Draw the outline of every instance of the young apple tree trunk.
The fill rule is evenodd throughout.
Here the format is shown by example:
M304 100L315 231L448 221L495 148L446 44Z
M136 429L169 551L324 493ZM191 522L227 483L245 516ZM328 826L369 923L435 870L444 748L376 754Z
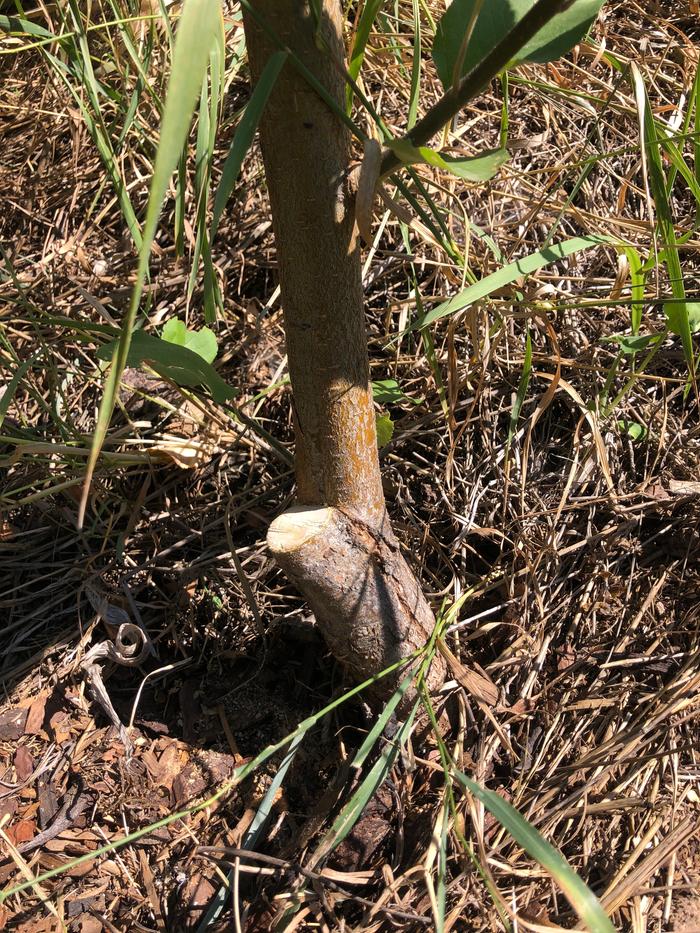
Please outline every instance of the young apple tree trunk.
M356 678L365 679L412 653L429 639L435 620L413 574L401 554L386 514L379 465L364 319L359 240L348 176L351 156L350 136L346 126L288 60L274 87L261 122L261 140L277 253L294 411L298 504L272 522L267 543L275 558L308 601L331 651ZM308 0L251 0L243 18L253 81L258 79L270 55L282 45L290 50L342 108L344 104L342 0L315 0L313 6L320 10L318 24ZM439 656L433 663L428 685L440 685L445 670ZM385 697L392 693L401 674L381 680L377 692Z

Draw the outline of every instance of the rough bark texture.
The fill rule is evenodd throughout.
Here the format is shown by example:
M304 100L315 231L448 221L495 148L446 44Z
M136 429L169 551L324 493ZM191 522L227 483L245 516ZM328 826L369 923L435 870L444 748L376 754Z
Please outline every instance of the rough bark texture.
M321 631L334 656L358 679L363 679L406 657L424 645L431 635L436 620L415 577L406 563L387 522L384 530L377 530L355 517L337 509L322 507L311 509L299 505L272 522L268 535L268 544L279 565L306 596ZM375 689L377 695L385 697L392 693L405 674L400 671L382 679ZM433 664L429 677L429 686L440 687L444 670L441 662Z
M350 159L350 137L346 127L288 61L276 83L261 122L261 140L276 241L289 364L295 406L298 495L301 503L338 505L365 515L370 522L382 523L384 509L368 363L359 246L347 176ZM332 0L323 1L319 44L314 39L314 19L305 0L252 0L255 11L343 107L344 82L334 62L344 62L341 4ZM256 80L269 57L278 47L248 12L244 20L252 75Z
M424 645L434 626L434 618L418 584L399 551L387 519L379 466L364 317L359 242L348 176L351 154L349 132L341 121L288 60L280 74L261 120L261 142L276 242L290 375L294 398L298 499L303 505L317 507L310 514L329 518L316 533L298 535L298 512L287 513L272 524L268 541L274 555L308 600L333 652L358 678L365 679ZM340 106L344 108L344 83L339 65L345 60L341 0L317 0L321 19L317 25L307 0L250 0L252 11L244 8L244 25L253 81L258 79L271 54L282 45L292 51ZM433 684L442 679L443 662L435 659ZM383 696L390 695L397 682L384 683Z

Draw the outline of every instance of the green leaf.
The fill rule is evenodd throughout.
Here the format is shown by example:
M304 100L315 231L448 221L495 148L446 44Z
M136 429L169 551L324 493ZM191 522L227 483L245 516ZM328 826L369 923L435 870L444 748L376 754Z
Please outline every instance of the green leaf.
M492 150L473 157L459 157L443 154L425 146L415 147L408 140L391 140L386 145L406 164L414 164L418 163L429 164L452 173L456 176L469 181L482 182L491 179L509 158L508 152L504 149Z
M169 319L163 328L162 339L171 343L186 347L201 357L208 363L212 363L218 353L218 343L215 335L208 327L204 327L198 331L189 330L180 319Z
M486 789L463 773L455 770L455 778L467 788L501 824L528 854L546 869L561 889L582 921L591 933L614 933L614 928L597 898L559 852L509 803L502 797L493 791Z
M92 476L109 426L122 373L127 361L133 332L147 274L150 255L159 219L170 181L186 143L190 126L211 52L223 24L220 0L185 0L174 46L172 65L142 238L139 253L138 268L129 306L122 325L120 339L113 344L113 356L97 418L78 515L78 526L82 528ZM227 393L233 391L215 374ZM205 365L196 355L191 354L200 364Z
M650 346L661 341L665 335L663 334L641 335L630 335L616 334L609 337L603 338L604 342L616 342L621 352L627 355L631 355L644 350Z
M12 378L4 387L0 385L0 426L1 426L16 392L22 380L31 366L39 356L38 352L30 358L19 364Z
M423 398L417 399L406 395L394 379L387 379L385 380L379 380L372 383L373 397L374 401L383 405L407 403L414 405L422 404Z
M188 331L185 346L209 363L213 362L218 352L218 345L216 337L212 330L207 327L203 327L197 331Z
M696 302L686 302L685 305L690 329L692 333L697 333L700 329L700 303Z
M222 379L211 365L196 352L186 346L159 338L139 330L133 334L125 364L132 367L138 367L146 363L160 375L182 386L206 386L217 403L224 403L238 393ZM110 360L117 347L118 341L114 341L99 348L96 355L100 360Z
M694 354L688 306L674 223L672 207L668 197L666 180L661 152L661 141L658 135L652 109L642 75L636 63L631 62L630 70L640 128L643 170L648 180L648 190L652 197L656 213L655 224L657 234L663 249L663 259L667 268L674 301L663 303L669 331L681 337L685 357L690 373L694 377Z
M625 419L622 419L617 421L618 428L634 441L642 440L647 434L646 428L642 425L636 422Z
M178 319L171 319L166 322L163 328L161 336L163 340L182 346L184 346L186 342L187 328L184 322Z
M517 429L518 420L528 390L532 369L532 344L530 331L528 327L526 335L526 343L523 367L520 378L515 400L512 408L507 440L506 447L506 459L509 455L513 437Z
M462 47L465 32L470 22L477 0L453 0L439 23L433 47L433 56L441 82L447 91L456 79L472 71L519 22L533 5L533 0L487 0L483 3L467 48L462 58ZM524 61L545 62L561 57L584 37L597 15L605 0L574 0L569 8L553 17L533 38L522 47L512 63ZM459 74L455 76L455 69L461 56L462 60Z
M601 245L613 245L614 241L606 237L590 236L578 237L551 245L507 265L470 286L451 299L434 308L411 325L410 329L422 328L446 316L459 312L478 301L524 277L552 263L562 259L578 251Z
M27 19L21 17L0 15L0 30L7 33L17 35L30 35L35 36L52 41L58 41L59 37L53 33Z
M356 31L348 63L348 73L353 80L357 80L364 58L367 44L373 23L382 4L382 0L365 0ZM352 87L348 84L346 92L347 99L346 101L347 113L350 114L352 107L352 100L353 94Z
M214 240L224 209L239 175L244 158L251 145L261 117L267 102L281 69L288 57L288 52L280 51L271 55L264 68L237 127L230 149L223 167L221 178L216 192L212 214L210 242Z
M376 418L377 443L379 448L381 448L390 442L393 436L394 430L394 424L389 415L378 415Z

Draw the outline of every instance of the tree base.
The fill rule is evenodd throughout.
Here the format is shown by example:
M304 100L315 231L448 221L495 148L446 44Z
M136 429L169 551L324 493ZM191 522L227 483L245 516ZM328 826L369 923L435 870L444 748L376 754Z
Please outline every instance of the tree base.
M423 647L432 634L435 619L416 579L403 557L387 520L379 532L359 519L336 508L296 506L277 518L271 525L267 537L268 545L278 564L307 599L330 651L357 681L367 679ZM405 674L400 670L378 681L373 691L375 696L384 700L391 696ZM438 654L433 661L427 680L430 690L438 689L444 681L445 669L443 660Z

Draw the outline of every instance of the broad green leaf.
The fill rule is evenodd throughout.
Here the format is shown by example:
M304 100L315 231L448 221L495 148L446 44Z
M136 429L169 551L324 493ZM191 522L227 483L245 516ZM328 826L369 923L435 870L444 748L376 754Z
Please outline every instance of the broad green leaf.
M462 48L465 31L470 23L476 0L453 0L439 23L433 47L433 56L441 82L446 90L453 85L455 77L460 78L474 69L510 31L511 32L534 4L534 0L487 0L483 4L464 55ZM574 0L569 8L553 17L534 37L521 48L513 62L524 61L545 62L561 57L584 37L599 12L604 0ZM455 76L455 67L462 56L460 73Z
M409 403L413 405L418 405L422 403L423 399L417 399L406 395L394 379L387 379L372 382L373 399L376 403L385 405L394 404Z
M189 330L180 319L171 319L163 326L162 339L171 343L186 347L201 357L208 363L212 363L218 353L218 346L216 337L210 329L205 327L198 331Z
M216 193L213 208L210 241L214 240L224 209L239 175L244 158L250 147L266 104L279 74L288 56L287 51L280 51L271 55L262 72L238 125L222 170L222 174Z
M463 773L455 770L455 778L471 792L498 821L530 856L546 869L561 889L582 921L591 933L614 933L614 928L597 898L559 852L509 803L502 797L493 791L486 789Z
M504 149L492 150L473 157L457 157L438 152L426 146L415 147L406 140L391 140L386 145L406 164L413 164L420 163L429 164L449 172L468 181L481 182L491 179L499 169L509 158L508 152Z
M700 329L700 303L696 302L686 302L685 306L687 311L689 327L692 333L697 333Z
M160 375L182 386L207 386L215 402L224 403L238 393L220 377L214 368L199 355L188 347L167 341L139 330L133 334L125 361L127 366L138 367L146 363ZM98 348L96 356L102 360L111 360L117 347L117 340Z
M647 432L646 428L637 422L622 419L617 421L618 428L634 441L638 441L642 439L646 436Z
M207 327L203 327L197 331L188 331L185 346L186 347L201 357L208 363L212 363L216 356L218 351L218 346L216 337L212 330Z
M170 319L164 325L161 336L163 340L182 346L186 344L187 328L184 322L178 319Z
M390 442L393 436L394 430L394 424L389 415L378 415L376 418L377 443L379 448L381 448Z
M223 23L220 0L185 0L175 40L171 72L163 115L138 263L136 278L128 310L123 321L119 341L115 344L111 367L105 385L93 438L78 515L78 526L82 527L92 477L110 422L122 373L126 364L137 314L148 270L148 264L158 222L171 177L181 157L212 49ZM221 381L227 392L232 391Z
M581 237L576 237L569 240L554 244L507 265L470 286L451 299L434 308L414 323L410 329L421 328L438 320L462 310L520 279L525 277L552 263L560 260L578 251L601 245L611 245L615 242L608 238L592 235Z

